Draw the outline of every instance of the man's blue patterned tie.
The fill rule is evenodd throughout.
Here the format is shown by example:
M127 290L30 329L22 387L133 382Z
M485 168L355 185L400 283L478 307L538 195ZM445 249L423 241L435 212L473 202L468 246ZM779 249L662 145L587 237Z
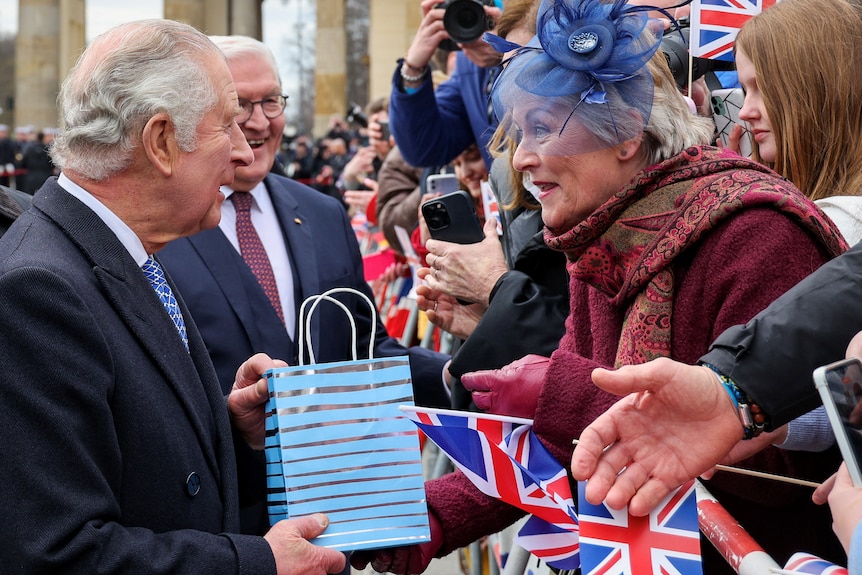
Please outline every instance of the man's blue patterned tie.
M183 317L181 311L169 285L166 280L163 270L159 263L151 256L144 264L142 268L146 276L174 323L186 349L188 349L188 341L186 329Z

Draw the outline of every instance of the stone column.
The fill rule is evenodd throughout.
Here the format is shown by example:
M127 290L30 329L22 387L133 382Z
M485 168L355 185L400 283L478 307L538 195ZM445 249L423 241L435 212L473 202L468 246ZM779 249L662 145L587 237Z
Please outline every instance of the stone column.
M16 42L16 58L15 123L19 126L32 124L37 129L58 124L58 116L56 108L56 97L59 90L60 78L59 54L60 50L60 0L20 0L19 7L18 32Z
M230 31L229 14L231 0L164 0L164 17L189 24L209 35L228 35Z
M230 34L235 35L243 35L262 40L262 0L230 0Z
M422 13L418 0L370 0L370 29L369 33L370 77L369 84L371 96L388 94L391 89L391 81L397 59L405 56L422 19Z
M60 0L59 68L59 77L61 81L67 76L86 46L86 0Z
M334 114L344 115L346 108L346 54L344 24L344 0L317 0L316 72L315 79L315 115L313 132L318 138L326 132L330 116Z
M229 23L229 16L230 4L229 0L206 0L205 23L205 28L202 30L209 35L228 35L230 30Z
M164 0L164 18L181 22L188 24L199 30L204 31L207 8L205 0Z

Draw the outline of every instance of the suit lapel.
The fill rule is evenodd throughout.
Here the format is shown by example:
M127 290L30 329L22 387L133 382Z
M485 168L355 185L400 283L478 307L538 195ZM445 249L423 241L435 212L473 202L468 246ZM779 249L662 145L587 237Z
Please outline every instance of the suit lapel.
M260 326L251 306L265 302L255 302L255 295L249 287L256 280L243 261L241 256L220 229L217 227L210 230L203 231L188 238L216 281L228 302L240 320L253 348L259 348L261 340Z
M276 347L285 351L278 356L288 358L292 356L292 342L262 289L251 271L219 227L198 233L188 239L212 275L242 325L253 350L271 349L273 340L280 342Z
M202 373L197 370L194 361L183 345L174 325L148 281L123 245L99 217L82 203L56 185L34 200L34 205L57 223L92 263L95 276L100 284L106 298L163 375L165 383L171 387L184 409L199 438L199 443L217 477L219 468L213 448L215 443L213 413L208 397L213 390L219 390L218 383L212 370ZM192 351L197 356L207 353L197 341ZM187 325L192 323L191 315L181 303ZM196 329L194 335L199 340Z
M319 294L321 289L319 278L318 260L316 254L317 244L314 239L311 221L303 213L302 208L287 188L270 175L265 182L277 215L282 227L295 276L299 279L300 293L296 303L298 310L304 298ZM321 336L319 322L313 316L310 333L315 352ZM302 326L296 335L305 331Z

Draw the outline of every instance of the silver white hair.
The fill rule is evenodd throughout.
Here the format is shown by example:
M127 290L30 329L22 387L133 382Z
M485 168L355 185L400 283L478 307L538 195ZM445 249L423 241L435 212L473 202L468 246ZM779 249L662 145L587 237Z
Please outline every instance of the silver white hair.
M692 146L706 145L711 142L715 128L711 119L693 114L676 85L662 53L660 51L648 63L655 82L652 109L648 124L644 130L646 137L642 149L646 154L648 165L663 161Z
M231 36L216 36L214 35L209 37L221 50L229 62L237 58L248 55L255 55L264 57L270 64L278 80L280 86L281 80L276 59L268 46L259 40L246 36L237 35Z
M120 25L99 36L82 55L62 85L58 98L63 127L53 146L51 155L56 165L78 173L85 178L100 181L127 168L140 141L143 128L152 116L159 113L166 113L173 123L178 146L187 153L196 149L196 129L205 113L216 105L218 97L203 63L214 54L223 57L207 36L188 25L169 20L151 19Z

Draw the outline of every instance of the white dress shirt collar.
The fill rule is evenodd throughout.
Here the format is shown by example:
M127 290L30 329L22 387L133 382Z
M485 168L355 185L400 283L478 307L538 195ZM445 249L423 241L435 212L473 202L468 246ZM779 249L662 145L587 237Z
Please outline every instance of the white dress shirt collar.
M141 241L132 229L98 199L86 190L61 173L57 181L60 187L90 208L114 233L133 258L140 268L149 257Z

